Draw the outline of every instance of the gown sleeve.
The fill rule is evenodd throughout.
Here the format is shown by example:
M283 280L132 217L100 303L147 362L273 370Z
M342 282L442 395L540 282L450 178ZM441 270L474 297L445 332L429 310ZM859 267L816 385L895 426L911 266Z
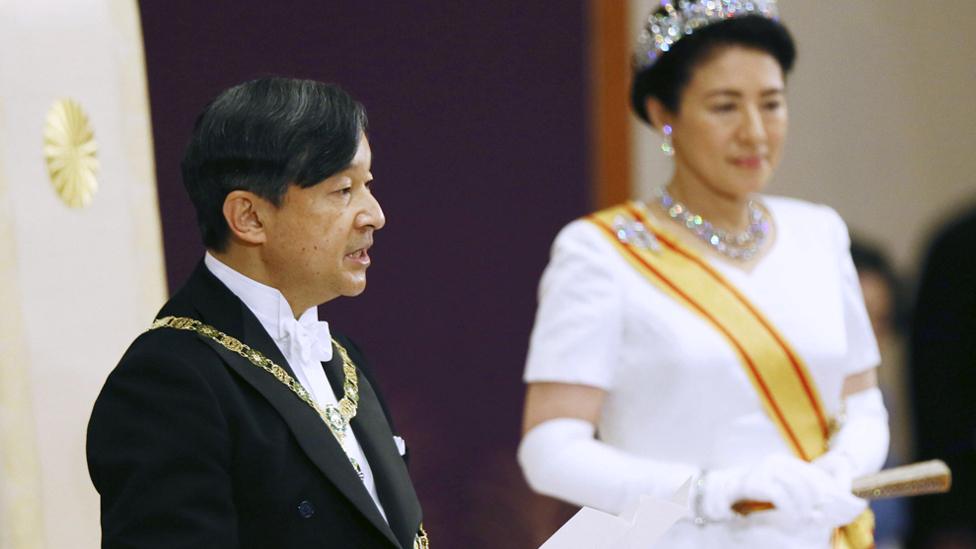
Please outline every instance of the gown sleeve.
M556 382L586 385L608 390L613 386L614 367L621 342L623 319L623 297L613 269L617 262L612 246L594 225L584 220L578 220L569 224L559 233L552 247L551 258L540 282L538 309L531 337L524 380L528 382Z
M875 336L867 312L859 280L850 252L850 238L847 226L838 214L832 209L826 208L829 213L834 243L834 251L840 272L844 322L847 345L847 355L845 363L845 375L853 375L880 366L880 354Z

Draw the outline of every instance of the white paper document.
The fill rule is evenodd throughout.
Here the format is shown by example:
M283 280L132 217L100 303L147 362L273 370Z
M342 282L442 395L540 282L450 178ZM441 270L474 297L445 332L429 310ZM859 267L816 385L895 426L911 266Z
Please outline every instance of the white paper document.
M582 509L539 548L542 549L644 549L661 538L668 529L688 512L689 479L670 499L664 500L644 496L631 508L617 516L586 507Z

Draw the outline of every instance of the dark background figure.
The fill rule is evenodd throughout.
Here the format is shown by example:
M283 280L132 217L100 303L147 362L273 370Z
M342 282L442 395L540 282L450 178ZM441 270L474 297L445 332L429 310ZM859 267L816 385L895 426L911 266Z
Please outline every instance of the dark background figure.
M851 253L864 297L866 307L881 354L881 365L879 369L879 383L889 415L890 444L885 468L908 464L913 460L913 404L911 400L907 367L904 355L905 336L909 313L905 285L886 252L873 242L852 236ZM873 501L871 505L876 521L875 537L879 549L892 549L902 547L910 524L910 503L905 497Z
M947 495L922 497L913 500L913 533L910 547L922 549L976 549L976 406L973 401L976 390L976 252L976 210L970 210L941 229L931 241L921 272L912 326L910 363L915 402L928 404L918 407L916 434L919 460L939 458L947 462L953 473L953 489Z
M388 220L370 252L373 262L367 291L355 300L336 300L321 309L320 317L361 344L411 452L410 471L424 509L424 523L435 548L535 547L559 522L542 499L529 493L515 463L523 390L521 372L535 305L536 285L557 227L591 209L588 174L585 18L585 2L321 2L305 1L271 5L263 1L140 2L145 45L167 275L171 290L180 287L202 253L191 206L181 186L178 165L196 113L221 88L269 73L338 83L367 107L377 194Z

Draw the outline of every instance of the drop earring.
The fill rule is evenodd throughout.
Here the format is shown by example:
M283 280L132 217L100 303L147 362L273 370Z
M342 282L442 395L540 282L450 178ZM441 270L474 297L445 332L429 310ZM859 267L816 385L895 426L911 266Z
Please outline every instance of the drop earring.
M663 142L661 145L661 149L664 154L669 157L674 156L674 149L672 139L672 133L673 131L671 125L666 124L662 126L663 138Z

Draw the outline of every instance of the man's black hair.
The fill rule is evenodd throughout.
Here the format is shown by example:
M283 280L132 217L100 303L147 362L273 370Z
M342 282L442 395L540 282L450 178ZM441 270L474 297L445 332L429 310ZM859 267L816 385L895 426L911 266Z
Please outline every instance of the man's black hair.
M766 52L776 59L785 76L792 69L796 54L794 42L788 30L777 21L756 14L729 19L711 24L681 39L666 53L660 56L652 66L634 74L631 91L632 106L639 117L651 124L646 108L646 98L655 96L672 114L679 111L681 94L690 81L694 69L707 60L722 47L739 46Z
M229 237L229 230L222 211L225 198L232 190L248 190L278 206L290 184L308 188L349 167L368 122L363 106L337 86L309 80L269 77L245 82L222 92L199 114L182 162L183 183L196 210L199 226L205 247L218 251L225 250Z

